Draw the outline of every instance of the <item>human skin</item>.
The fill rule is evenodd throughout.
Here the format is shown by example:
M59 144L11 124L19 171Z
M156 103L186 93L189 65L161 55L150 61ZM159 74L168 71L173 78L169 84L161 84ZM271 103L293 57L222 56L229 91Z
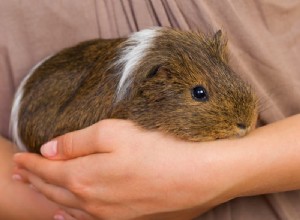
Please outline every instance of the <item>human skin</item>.
M18 166L14 173L22 176L23 180L31 182L40 192L50 199L66 207L82 210L100 219L190 219L218 204L237 197L291 190L300 189L300 115L296 115L257 129L244 138L201 143L185 142L157 132L145 131L137 127L130 122L118 120L105 120L85 129L64 135L42 147L42 152L49 160L37 155L27 153L17 154L14 159Z
M0 136L0 188L1 192L0 201L0 219L19 220L41 220L39 219L52 220L53 218L53 212L55 212L60 208L56 205L48 200L41 194L33 190L27 185L23 184L19 182L13 181L12 176L13 166L13 160L14 148L12 143L4 138Z
M0 190L1 194L0 201L0 219L15 220L53 220L53 213L57 213L59 217L59 215L63 215L69 220L75 220L74 218L63 211L59 205L52 202L40 193L33 189L31 185L25 184L19 182L13 181L16 176L12 176L13 172L13 167L15 166L13 162L13 156L15 153L15 147L12 142L0 136ZM90 216L86 214L81 211L76 210L72 210L64 208L75 216L89 220L94 220Z

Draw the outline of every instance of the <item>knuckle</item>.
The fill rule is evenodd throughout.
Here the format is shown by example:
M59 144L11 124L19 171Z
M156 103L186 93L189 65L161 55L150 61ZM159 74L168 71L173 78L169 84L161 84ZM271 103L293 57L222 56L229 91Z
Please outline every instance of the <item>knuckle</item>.
M92 215L96 216L101 219L110 220L112 216L113 213L110 211L108 207L102 204L100 206L99 204L97 205L90 203L85 203L83 206L83 208L86 212L91 214Z
M77 176L74 176L73 172L69 173L65 176L64 181L64 183L68 189L72 192L75 191L72 189L76 189L80 187L78 183Z
M112 124L110 120L104 120L97 124L97 125L94 136L97 143L100 143L105 144L107 139L108 141L109 137L111 137L113 133L113 129Z
M110 120L103 120L98 123L97 124L97 130L96 130L98 134L105 133L109 132L110 128L111 128L112 124Z
M68 175L67 177L66 175L65 183L67 187L72 193L77 194L77 192L80 192L80 190L82 187L80 183L77 178L72 175Z
M92 198L93 193L91 191L89 186L79 177L75 175L69 175L69 177L67 177L66 183L67 187L69 190L70 191L78 197L84 200L88 200L87 201L91 198Z
M74 156L73 153L74 153L73 144L73 135L72 133L68 133L68 134L61 136L60 144L58 145L61 156L62 154L63 156L68 158Z
M98 123L97 124L97 128L96 130L98 137L103 137L104 140L107 137L114 137L118 131L118 133L123 132L124 132L131 128L131 127L133 124L132 122L124 120L116 119L107 119L103 120Z
M55 202L60 203L60 195L56 192L58 191L52 191L48 189L42 188L38 187L40 188L37 188L38 192L42 193L45 197L52 201L57 201Z
M47 198L52 201L56 201L57 199L54 193L51 193L43 192L43 195Z

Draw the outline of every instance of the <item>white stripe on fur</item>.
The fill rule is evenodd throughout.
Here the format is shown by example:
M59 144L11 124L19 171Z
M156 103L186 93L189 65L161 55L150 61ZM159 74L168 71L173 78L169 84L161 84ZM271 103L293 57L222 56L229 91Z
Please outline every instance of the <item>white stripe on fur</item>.
M121 65L123 68L121 72L121 77L119 82L116 93L116 102L122 100L126 95L132 82L133 82L132 76L133 72L139 65L142 59L146 56L147 52L151 47L153 45L153 41L159 34L160 27L154 27L156 28L142 30L131 35L125 43L126 45L122 52L121 51L121 56L119 60L114 64L118 66Z
M18 131L19 111L21 101L23 97L24 90L24 86L25 86L27 81L30 77L40 65L41 65L47 60L53 56L48 56L35 65L26 76L22 81L19 86L15 95L12 107L11 115L10 120L10 130L13 140L17 146L18 149L22 151L27 151L25 146L22 141L19 135L20 135Z

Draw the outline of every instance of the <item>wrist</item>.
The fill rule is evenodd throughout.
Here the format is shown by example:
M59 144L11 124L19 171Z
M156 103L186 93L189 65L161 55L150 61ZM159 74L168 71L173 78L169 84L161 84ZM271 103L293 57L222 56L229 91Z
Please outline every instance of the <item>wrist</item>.
M231 144L235 144L235 140L228 140L224 141L220 141L196 143L188 143L189 147L187 159L183 164L186 168L186 174L184 178L184 183L183 190L189 189L191 206L196 207L201 207L202 211L205 211L217 205L225 202L235 197L236 193L237 193L235 187L240 181L240 176L236 176L235 172L232 168L236 166L232 160L233 155L227 151ZM185 149L187 145L185 142Z
M241 139L233 140L233 144L228 149L226 157L230 158L235 164L230 168L235 172L232 172L231 177L233 181L232 188L232 194L234 197L247 196L262 194L279 192L300 189L300 151L299 128L300 117L299 115L256 129L247 136Z

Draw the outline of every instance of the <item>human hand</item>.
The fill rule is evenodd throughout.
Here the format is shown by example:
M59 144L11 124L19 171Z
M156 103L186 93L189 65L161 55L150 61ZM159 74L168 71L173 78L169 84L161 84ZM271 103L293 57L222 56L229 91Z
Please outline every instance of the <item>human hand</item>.
M232 182L230 178L225 178L218 154L214 154L213 143L202 145L198 143L184 142L157 132L145 131L135 126L131 122L119 120L104 120L83 130L72 132L57 138L52 142L42 147L42 153L52 161L35 154L24 153L14 156L19 168L16 172L33 184L38 190L51 200L66 207L82 210L99 219L190 219L214 206L231 198L229 191ZM77 217L77 219L87 219L84 217Z
M41 220L39 219L48 220L53 220L53 212L59 209L58 205L46 199L43 195L36 192L31 189L30 186L19 181L13 181L19 179L18 176L12 176L13 169L14 165L13 160L13 156L15 152L15 149L12 142L0 136L0 202L0 219L4 220L29 220Z

